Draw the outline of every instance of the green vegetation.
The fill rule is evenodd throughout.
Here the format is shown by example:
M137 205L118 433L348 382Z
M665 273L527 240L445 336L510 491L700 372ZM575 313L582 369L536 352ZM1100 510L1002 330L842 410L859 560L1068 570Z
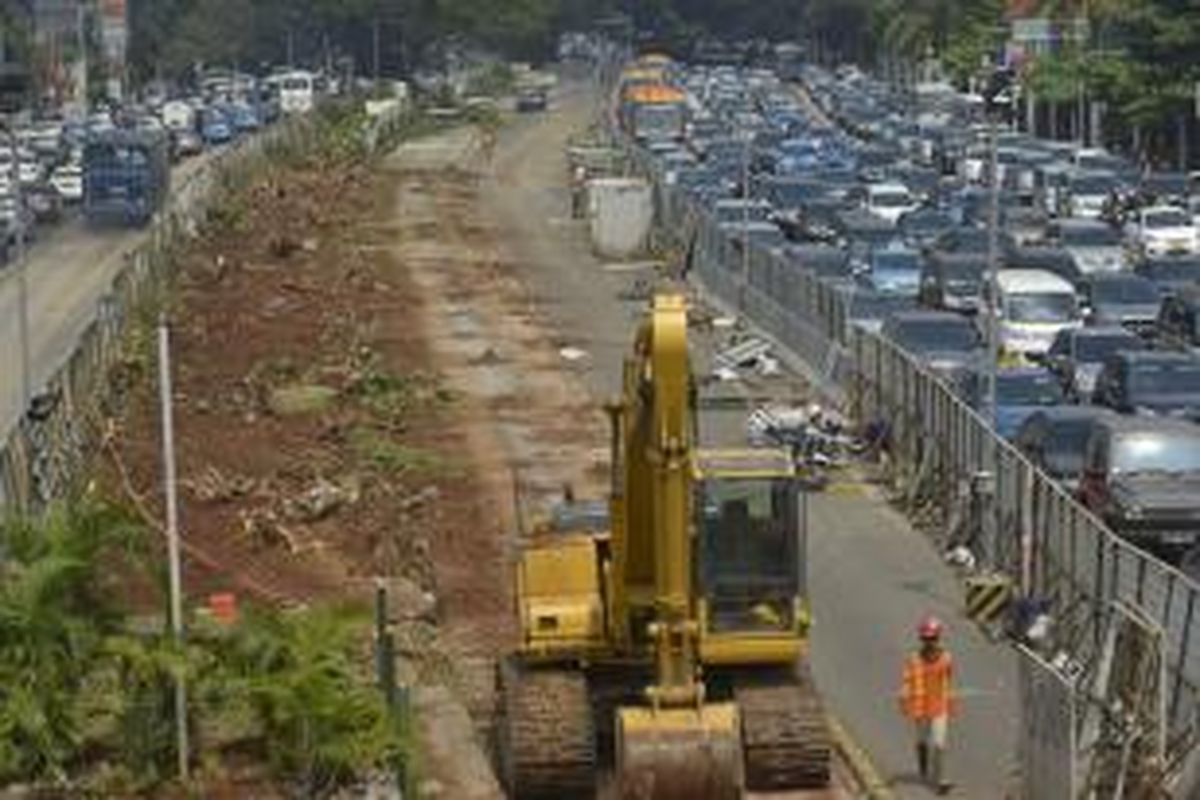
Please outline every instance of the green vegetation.
M555 29L564 11L557 0L291 0L130 0L132 50L135 73L145 78L159 74L178 75L198 64L226 66L289 63L326 64L346 56L354 61L360 74L373 71L375 34L379 33L381 66L387 74L407 74L419 63L429 63L449 41L478 45L516 57L537 60L550 54Z
M162 633L161 621L132 619L120 605L130 574L159 574L148 531L119 509L87 497L73 506L54 509L39 521L12 519L0 526L0 549L4 554L0 584L0 785L17 782L56 787L71 793L117 794L147 791L174 775L172 679L182 674L188 681L197 761L218 774L225 750L263 753L270 776L300 784L308 796L318 796L372 770L392 768L405 758L409 747L379 692L371 683L364 614L352 608L321 608L292 612L251 608L232 626L194 621L183 650Z
M1071 104L1082 96L1105 103L1105 127L1108 138L1133 142L1135 149L1162 149L1193 113L1194 87L1200 76L1200 6L1183 0L1092 0L1086 3L1063 0L1045 0L1026 4L1032 12L1051 20L1062 33L1057 50L1032 62L1021 77L1024 87L1042 100ZM1007 34L1002 0L808 0L804 16L816 54L832 61L850 60L868 64L894 59L912 63L932 52L960 82L978 71L982 59L999 50ZM1067 34L1085 12L1087 23L1080 41Z

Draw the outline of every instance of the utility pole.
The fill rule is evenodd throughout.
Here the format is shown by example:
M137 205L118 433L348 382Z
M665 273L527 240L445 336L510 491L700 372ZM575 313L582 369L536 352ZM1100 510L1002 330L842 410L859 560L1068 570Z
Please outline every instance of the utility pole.
M988 285L987 320L987 344L988 348L986 394L986 413L989 426L994 426L996 406L996 381L999 347L998 323L999 217L998 135L995 110L988 107L988 149L990 182L987 254Z
M373 63L373 78L375 83L378 84L380 77L380 34L380 19L378 13L374 16L372 33Z
M28 409L33 393L31 364L28 298L28 285L25 232L24 196L20 180L20 147L14 124L9 123L9 140L11 151L9 179L11 183L14 206L13 215L16 237L16 254L18 297L18 332L20 356L21 388L21 405L22 413Z
M158 339L160 402L168 556L171 629L176 646L182 648L184 640L176 467L174 438L169 329L165 314L160 314L158 325ZM185 679L182 674L176 674L174 690L178 773L181 780L186 782L189 774L189 745L187 723L187 703Z
M739 289L739 298L738 309L739 313L746 314L746 304L750 271L749 229L750 213L749 207L751 194L750 185L750 146L751 132L743 127L741 131L742 147L741 171L742 189L741 262L741 279Z
M80 94L79 101L83 117L86 121L89 111L89 61L87 27L87 0L80 0L77 9L76 33L79 64L78 71L79 90Z

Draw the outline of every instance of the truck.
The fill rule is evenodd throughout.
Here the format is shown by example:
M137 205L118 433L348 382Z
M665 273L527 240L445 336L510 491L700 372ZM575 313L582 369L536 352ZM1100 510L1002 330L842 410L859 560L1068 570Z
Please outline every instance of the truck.
M168 138L164 131L114 129L109 131L93 133L83 147L83 205L86 218L90 224L139 227L147 223L162 206L169 192L170 170Z
M666 83L637 83L628 85L622 90L619 112L621 126L628 135L640 142L679 140L684 136L687 119L687 98L684 92Z

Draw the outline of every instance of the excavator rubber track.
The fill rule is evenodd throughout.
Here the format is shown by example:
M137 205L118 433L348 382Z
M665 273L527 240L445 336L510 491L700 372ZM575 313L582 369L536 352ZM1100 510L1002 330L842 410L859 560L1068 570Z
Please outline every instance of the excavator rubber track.
M500 674L501 716L498 734L499 755L505 783L512 800L591 799L595 796L597 757L591 705L584 673L563 669L525 668L510 661L502 665Z
M765 791L824 788L830 784L832 739L823 704L807 674L803 674L789 683L738 686L735 690L735 697L741 719L741 729L746 785L750 790Z

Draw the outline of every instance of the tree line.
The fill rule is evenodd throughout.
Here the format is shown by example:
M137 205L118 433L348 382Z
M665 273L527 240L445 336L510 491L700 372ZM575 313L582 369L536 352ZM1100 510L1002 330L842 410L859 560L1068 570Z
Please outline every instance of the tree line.
M1189 0L1030 0L1018 4L996 0L808 0L804 12L805 36L818 56L829 61L850 61L879 67L899 61L912 64L932 54L960 84L979 73L985 64L999 61L1010 32L1005 10L1018 6L1023 16L1047 18L1054 43L1050 51L1016 65L1016 79L1022 90L1044 102L1070 107L1076 116L1067 126L1068 135L1079 135L1087 109L1102 109L1104 140L1125 142L1140 152L1180 148L1180 162L1186 162L1186 144L1194 133L1196 83L1200 80L1200 6Z

